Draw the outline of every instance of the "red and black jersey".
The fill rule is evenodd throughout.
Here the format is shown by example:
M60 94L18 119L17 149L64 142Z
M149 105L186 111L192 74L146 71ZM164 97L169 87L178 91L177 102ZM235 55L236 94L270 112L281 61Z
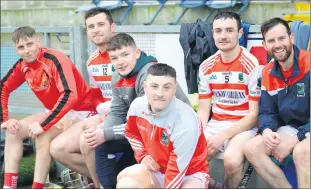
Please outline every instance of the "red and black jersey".
M16 64L10 69L5 77L0 81L0 101L1 103L0 118L1 123L8 119L8 101L10 93L20 86L26 81L28 85L45 107L50 110L49 115L40 122L40 123L44 130L48 129L59 121L71 109L76 110L95 111L97 105L93 105L94 99L102 99L98 102L103 102L104 100L101 94L97 91L93 90L86 84L78 70L67 56L59 51L45 48L40 48L36 61L27 64L23 59L18 60Z

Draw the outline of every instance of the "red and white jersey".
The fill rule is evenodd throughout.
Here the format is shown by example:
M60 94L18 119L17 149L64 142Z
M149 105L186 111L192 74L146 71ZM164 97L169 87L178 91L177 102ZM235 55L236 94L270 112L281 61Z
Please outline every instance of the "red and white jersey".
M160 167L160 172L164 174L164 188L179 188L185 176L194 174L198 172L209 174L207 156L207 146L203 131L202 125L193 109L188 105L175 97L171 101L167 108L155 114L150 111L147 96L145 95L135 99L130 106L128 113L128 118L125 129L125 135L134 150L136 160L140 163L145 156L150 155ZM207 179L208 182L209 175L206 175Z
M258 60L245 48L241 47L240 53L236 59L229 63L223 63L221 56L220 51L217 52L202 63L199 69L199 99L208 99L214 96L214 101L212 109L213 114L212 119L221 121L226 120L238 120L249 114L249 100L255 101L259 101L261 90L261 74L263 66L259 66Z
M113 67L111 62L107 51L103 53L101 53L97 48L92 54L89 59L87 63L87 67L90 80L90 86L93 88L99 88L102 92L102 94L105 98L110 99L112 98L112 89L111 82L113 71Z

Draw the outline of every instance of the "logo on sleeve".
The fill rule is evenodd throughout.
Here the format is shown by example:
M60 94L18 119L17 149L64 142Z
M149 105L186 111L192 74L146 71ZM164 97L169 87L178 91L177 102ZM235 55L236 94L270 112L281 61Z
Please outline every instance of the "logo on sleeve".
M303 83L298 83L296 84L297 90L297 97L305 97L305 84Z
M166 145L164 146L168 146L169 142L168 135L165 131L163 131L161 137L161 144Z

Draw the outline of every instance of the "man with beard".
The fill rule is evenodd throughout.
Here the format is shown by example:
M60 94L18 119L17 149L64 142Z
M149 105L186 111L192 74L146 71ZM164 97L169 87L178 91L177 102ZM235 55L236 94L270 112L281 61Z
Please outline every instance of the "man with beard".
M225 178L225 183L228 188L238 188L247 165L245 159L242 147L248 141L255 136L257 129L256 127L258 114L258 103L260 95L260 90L261 68L257 60L247 49L240 47L238 42L243 32L241 26L241 20L238 14L231 12L221 12L214 17L213 24L213 36L216 46L220 50L210 57L201 64L199 70L200 83L199 92L199 102L198 115L203 124L205 137L207 141L209 160L215 156L220 159L224 158ZM222 188L225 186L211 179L209 184L209 188ZM209 122L212 101L212 97L214 97L212 109L212 117ZM225 154L218 154L220 152Z
M264 38L263 44L270 56L274 58L263 70L261 93L261 97L259 105L259 135L248 142L244 149L245 154L247 158L262 178L274 188L292 188L281 169L271 160L269 156L273 156L278 162L283 162L288 155L292 153L297 173L299 188L310 188L310 52L299 49L293 44L294 40L294 36L291 32L287 22L280 18L274 18L265 22L261 27L261 31Z
M99 180L102 186L108 188L105 182L109 181L109 175L101 175L102 169L96 172L95 161L95 154L94 147L91 147L87 144L85 136L87 132L85 129L103 122L105 115L109 112L111 101L106 101L107 102L95 102L97 106L96 109L98 114L94 113L93 116L84 121L78 123L61 135L54 139L51 145L50 150L51 154L54 158L56 160L72 170L87 176L93 180L95 188L99 188ZM112 99L111 81L113 69L109 56L106 50L108 41L110 40L116 28L116 24L113 22L111 14L107 9L101 8L92 8L85 15L85 19L86 31L89 38L97 47L90 57L87 63L87 67L89 75L91 87L96 91L100 91L100 92L106 100L110 100Z

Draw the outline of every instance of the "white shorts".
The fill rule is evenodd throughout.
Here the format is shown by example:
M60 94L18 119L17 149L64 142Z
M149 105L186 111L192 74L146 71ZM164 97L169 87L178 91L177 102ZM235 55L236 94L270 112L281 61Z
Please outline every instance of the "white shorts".
M190 179L199 179L197 180L201 181L201 187L204 188L208 188L209 178L210 180L210 175L206 173L200 172L198 172L191 175L187 175L182 179L182 183L183 182ZM152 174L157 180L161 187L162 188L164 188L164 179L165 175L162 173L158 171L159 172L152 172Z
M219 134L222 131L232 127L237 121L218 121L211 119L207 124L206 128L204 129L204 133L205 137L212 136ZM254 137L257 133L258 130L257 127L255 128L250 129L252 130L245 131L239 134L243 134L245 133L252 137ZM219 152L224 153L227 147L230 140L226 140L223 145L219 148ZM219 154L221 155L216 155L216 158L223 159L223 154Z
M82 121L89 117L93 116L98 115L97 112L89 111L82 111L70 110L55 126L60 129L65 130L69 127L76 123L80 121ZM50 112L50 110L46 110L46 112Z
M279 133L283 133L289 136L293 136L297 135L298 131L297 129L290 126L291 125L285 125L287 126L283 126L279 128L278 128L277 132Z

